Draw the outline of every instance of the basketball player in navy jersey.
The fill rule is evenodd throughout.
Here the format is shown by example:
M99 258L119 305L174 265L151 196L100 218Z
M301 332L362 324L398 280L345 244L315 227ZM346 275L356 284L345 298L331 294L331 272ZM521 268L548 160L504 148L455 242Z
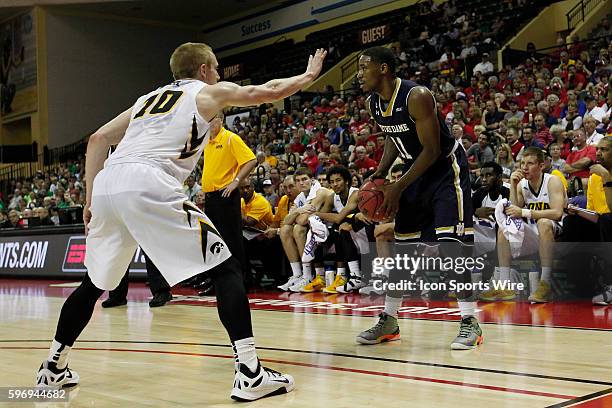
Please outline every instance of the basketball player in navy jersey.
M451 256L455 258L471 254L473 239L472 216L469 175L465 153L438 114L434 97L428 89L411 81L398 79L395 74L395 60L391 50L383 47L375 47L364 51L359 60L358 81L365 92L371 93L366 102L371 115L386 136L383 156L377 170L371 178L384 178L395 159L399 156L402 160L414 159L413 163L405 174L396 182L383 187L384 199L382 210L389 216L395 215L395 240L402 243L433 242L447 243L441 247L442 257ZM374 344L386 341L398 340L400 336L397 315L404 294L400 291L386 291L385 308L376 326L357 335L357 342L364 344ZM462 350L476 348L483 340L482 332L474 315L476 302L470 291L458 293L461 322L459 334L451 344L451 349ZM390 281L410 278L398 270L391 270ZM465 283L471 282L471 273L467 271L457 275L457 281Z

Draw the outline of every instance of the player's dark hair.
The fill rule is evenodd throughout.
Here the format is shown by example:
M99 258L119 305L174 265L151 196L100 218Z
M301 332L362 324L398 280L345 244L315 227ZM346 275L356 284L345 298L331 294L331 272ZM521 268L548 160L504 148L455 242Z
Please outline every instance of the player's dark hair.
M402 172L402 174L404 173L405 165L402 163L398 163L391 167L390 173Z
M392 51L388 48L378 46L380 47L373 47L365 50L363 54L365 56L369 56L371 59L371 61L380 64L385 64L389 67L389 72L393 75L395 75L396 66L395 57Z
M310 178L314 177L313 176L313 174L309 167L298 167L294 173L294 176L306 175Z
M529 147L525 149L524 149L522 157L529 156L535 156L537 160L539 163L543 163L545 158L544 151L539 148L535 147Z
M503 174L503 170L500 164L490 161L491 162L486 162L482 164L481 169L484 168L492 168L494 173L496 176L500 176Z
M328 183L331 183L331 176L335 174L339 174L344 180L346 183L350 185L351 183L352 178L350 173L346 167L342 166L336 166L329 168L326 173L327 173L327 179Z

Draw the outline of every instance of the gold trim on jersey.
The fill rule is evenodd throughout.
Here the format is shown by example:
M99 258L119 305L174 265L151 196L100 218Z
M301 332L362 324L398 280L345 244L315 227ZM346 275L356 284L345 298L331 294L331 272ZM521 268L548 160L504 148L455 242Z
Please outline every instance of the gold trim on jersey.
M397 78L396 79L396 85L392 96L386 109L383 113L382 109L382 105L380 97L379 98L379 106L378 106L380 113L383 117L387 117L392 116L393 112L394 102L395 104L396 97L399 91L401 83L401 79Z
M396 232L394 233L395 239L400 240L402 240L417 239L421 237L421 232L419 231L420 232L408 233L400 233Z
M453 153L452 158L452 166L455 176L453 182L455 188L457 199L457 206L459 223L463 223L464 218L463 209L463 192L460 186L460 170L457 161L456 157Z

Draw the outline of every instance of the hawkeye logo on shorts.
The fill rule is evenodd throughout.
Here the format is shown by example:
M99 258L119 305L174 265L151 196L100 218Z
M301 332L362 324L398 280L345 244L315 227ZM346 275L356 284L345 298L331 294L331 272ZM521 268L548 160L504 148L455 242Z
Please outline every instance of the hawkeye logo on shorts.
M215 254L219 254L224 248L224 244L220 242L216 242L212 244L210 249L211 253Z
M65 255L62 267L62 272L85 272L86 270L84 263L86 251L86 243L85 236L74 236L69 238Z

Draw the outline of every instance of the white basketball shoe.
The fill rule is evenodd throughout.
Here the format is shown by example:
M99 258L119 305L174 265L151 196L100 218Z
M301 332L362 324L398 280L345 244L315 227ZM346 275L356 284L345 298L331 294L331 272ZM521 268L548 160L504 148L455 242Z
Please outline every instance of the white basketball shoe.
M79 376L77 372L70 370L67 366L63 369L58 369L55 363L47 361L44 361L41 365L37 374L36 381L36 388L51 388L55 389L65 387L71 387L77 385L79 382Z
M288 291L290 287L294 285L301 277L302 276L291 276L287 282L285 284L278 286L278 288L284 291Z
M293 390L296 385L292 376L280 373L274 370L261 366L259 360L257 368L254 373L244 364L239 364L239 368L236 372L231 398L240 402L253 401L265 397L287 393Z
M337 293L350 293L355 291L359 291L359 290L367 285L367 282L364 281L362 277L357 276L353 275L349 279L344 285L336 288Z

